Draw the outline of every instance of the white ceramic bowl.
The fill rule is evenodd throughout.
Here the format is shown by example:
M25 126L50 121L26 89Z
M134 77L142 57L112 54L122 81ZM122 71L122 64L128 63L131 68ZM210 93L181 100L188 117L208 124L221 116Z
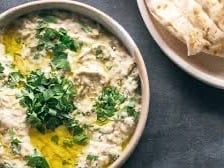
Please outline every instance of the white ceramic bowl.
M131 56L133 56L137 64L140 74L141 83L142 101L142 110L140 115L139 120L134 133L129 143L118 160L113 163L110 167L116 168L121 166L131 153L134 149L138 142L141 136L144 129L148 114L150 94L149 93L149 84L148 77L145 65L139 50L134 42L128 33L115 21L110 17L104 13L100 11L95 8L80 2L64 0L43 0L41 1L36 1L24 4L10 9L1 14L0 15L0 27L3 26L17 18L19 16L32 12L47 9L61 9L69 11L78 13L98 22L101 24L117 37L123 44L127 49Z
M207 55L208 54L203 53L193 56L187 56L187 46L177 39L166 30L151 16L149 11L146 5L146 1L151 1L149 0L137 0L138 5L140 12L147 27L152 36L159 46L168 57L176 64L182 69L194 77L205 83L218 88L224 89L224 59L219 57Z

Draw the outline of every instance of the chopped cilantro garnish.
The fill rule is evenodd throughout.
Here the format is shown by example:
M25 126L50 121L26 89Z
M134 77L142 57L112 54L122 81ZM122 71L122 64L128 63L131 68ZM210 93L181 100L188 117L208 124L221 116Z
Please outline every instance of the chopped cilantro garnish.
M40 132L44 133L48 129L54 130L56 128L61 125L65 125L72 135L73 136L72 143L82 144L86 144L87 140L87 137L85 132L85 128L80 126L77 121L76 121L68 115L75 110L75 104L74 106L73 101L75 94L75 89L73 83L65 78L61 76L57 76L53 74L46 75L39 70L35 72L31 72L24 84L24 88L20 97L20 104L27 108L27 120L33 127L37 128ZM57 144L59 139L58 140L58 136L54 136L50 139ZM63 143L65 146L69 146L67 142Z
M75 108L73 101L75 94L75 90L74 86L71 81L61 76L57 76L52 74L46 75L42 71L31 72L31 73L28 77L24 85L25 88L23 89L20 102L24 107L27 107L27 120L32 126L36 128L41 132L45 132L46 129L51 129L53 130L64 123L68 118L69 113L74 112Z
M0 64L0 73L3 73L4 69L5 69L1 63Z
M73 136L73 139L68 139L70 138L63 140L63 145L66 147L71 147L75 144L74 143L81 145L83 145L87 144L87 141L88 139L85 133L84 132Z
M89 26L84 20L80 20L80 24L81 28L85 33L89 33L92 32L92 27Z
M87 134L82 133L84 134L80 134L74 135L74 142L78 144L83 145L87 143L87 139L88 139L86 135Z
M61 28L59 30L60 36L60 40L62 44L66 46L66 48L71 50L73 51L77 51L81 46L82 45L68 35L65 29Z
M66 126L72 134L73 135L73 139L74 143L80 144L81 145L85 145L87 142L88 138L85 132L84 125L82 128L77 122L77 121L70 119L66 122L65 126L66 124Z
M134 117L135 120L137 120L139 116L139 112L135 110L135 101L132 99L131 98L127 106L126 107L126 108L128 115Z
M99 54L103 54L103 53L102 49L98 48L96 48L95 52L96 56L101 55Z
M75 144L74 143L72 139L67 139L63 140L63 145L66 147L71 147Z
M125 98L115 87L108 86L110 87L107 87L103 88L101 95L98 98L94 105L94 107L93 111L95 111L97 115L97 119L100 121L104 121L113 116L117 110L117 108L116 106L124 102Z
M60 37L60 35L58 31L52 28L45 28L43 31L43 35L41 36L44 43L45 42L54 43L54 39L55 41L58 40Z
M45 158L39 155L35 149L34 152L32 155L25 156L25 160L27 161L27 165L31 167L32 168L50 168L49 164L48 163Z
M10 128L9 130L10 140L12 152L15 154L19 154L19 153L21 149L21 141L17 138L15 138L15 134L13 128Z
M102 61L108 61L110 58L110 54L104 50L103 51L103 46L99 46L95 48L92 48L92 50L93 54L97 57L96 58Z
M56 16L52 15L40 15L42 19L46 22L53 23L57 23L58 18Z
M98 160L98 156L96 155L88 154L90 155L87 155L86 159L90 161L94 161Z
M51 141L55 143L56 144L58 144L59 140L59 137L56 135L55 135L51 137Z
M70 65L67 59L62 59L64 58L60 59L53 59L52 62L52 67L56 69L62 69L66 71L70 70L70 68L71 70Z
M3 75L4 69L5 69L1 63L0 64L0 79L1 81L4 77L4 73Z
M22 72L17 71L19 72L11 72L9 75L7 84L10 88L14 88L18 86L20 82L22 82L23 77L25 77L20 73Z
M98 48L96 48L94 52L94 54L95 54L97 59L102 60L106 59L104 57L104 55L102 49Z
M48 27L48 25L41 22L37 29L37 33L36 36L38 40L39 41L37 46L36 47L37 51L41 51L45 49L45 50L53 55L52 62L52 66L57 69L61 69L66 71L70 70L70 66L68 61L67 58L68 55L66 51L64 51L68 49L72 51L76 51L81 48L81 43L76 40L68 35L66 30L62 28L61 28L58 30Z
M78 122L72 119L68 119L66 123L65 124L65 125L72 134L75 135L80 134L84 132L84 128L81 127L78 123Z

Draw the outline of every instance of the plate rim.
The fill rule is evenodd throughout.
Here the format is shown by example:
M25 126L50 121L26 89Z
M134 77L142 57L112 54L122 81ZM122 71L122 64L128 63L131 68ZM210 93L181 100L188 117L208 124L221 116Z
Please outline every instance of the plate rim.
M181 69L186 72L191 76L202 82L206 84L214 87L220 89L224 89L224 80L222 80L212 75L207 74L207 73L200 70L184 60L177 54L176 54L174 50L173 51L162 38L154 24L150 18L149 11L146 5L146 0L137 0L137 5L143 20L148 30L152 37L159 47L168 58L173 62Z

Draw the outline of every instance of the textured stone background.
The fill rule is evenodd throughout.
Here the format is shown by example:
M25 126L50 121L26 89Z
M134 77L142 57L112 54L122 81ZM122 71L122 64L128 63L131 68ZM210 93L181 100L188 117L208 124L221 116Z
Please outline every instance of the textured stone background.
M199 82L186 74L170 61L161 51L155 43L146 29L138 10L136 0L81 0L98 8L111 16L121 24L131 35L139 47L142 53L149 73L149 77L151 85L151 100L150 113L147 125L141 140L133 154L123 167L126 168L219 168L224 167L224 109L223 111L224 92L210 87ZM30 1L26 0L0 0L0 13L9 8Z

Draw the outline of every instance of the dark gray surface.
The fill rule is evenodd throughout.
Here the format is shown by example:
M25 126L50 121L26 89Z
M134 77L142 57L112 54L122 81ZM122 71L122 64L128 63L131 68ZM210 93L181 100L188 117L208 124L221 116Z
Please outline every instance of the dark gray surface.
M142 138L139 144L133 154L123 167L126 168L219 168L224 167L224 113L223 106L224 96L223 91L212 88L195 80L174 65L161 51L155 43L147 31L138 10L135 0L81 0L100 9L108 14L118 21L131 35L139 47L146 63L148 69L151 86L151 100L150 113L147 125ZM0 12L17 5L29 1L27 0L0 0Z

